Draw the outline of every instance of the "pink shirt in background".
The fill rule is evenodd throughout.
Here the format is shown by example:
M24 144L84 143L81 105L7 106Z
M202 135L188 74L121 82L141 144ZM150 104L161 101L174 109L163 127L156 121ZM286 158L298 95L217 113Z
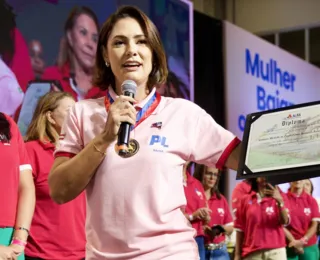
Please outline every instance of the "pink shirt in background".
M1 92L0 99L0 112L2 112L10 116L13 116L17 109L21 104L23 100L24 96L24 94L14 74L6 64L0 59L0 94Z
M87 245L86 260L119 259L124 260L133 259L165 259L169 260L186 259L199 259L198 250L194 238L195 233L180 209L186 205L183 184L183 166L186 161L193 161L213 167L217 165L223 165L229 154L239 141L235 136L220 126L202 109L188 100L162 97L158 106L151 115L134 129L130 135L140 143L140 151L132 157L124 159L116 154L114 148L115 143L111 144L106 151L107 155L86 189L87 199L87 221L86 225ZM61 138L56 151L56 156L72 156L78 153L96 136L103 131L107 118L107 114L103 98L92 100L79 101L70 111L63 126ZM135 106L140 107L152 97L155 92L155 88L144 101ZM115 99L115 94L110 88L110 95ZM161 127L153 127L157 123Z

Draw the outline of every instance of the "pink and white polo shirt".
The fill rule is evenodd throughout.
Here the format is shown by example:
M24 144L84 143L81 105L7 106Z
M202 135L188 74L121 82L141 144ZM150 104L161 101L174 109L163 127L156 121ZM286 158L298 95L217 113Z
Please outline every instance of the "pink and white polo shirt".
M186 259L198 259L198 252L194 237L195 233L180 209L186 205L186 201L183 187L183 165L188 161L193 161L213 167L223 166L230 153L239 142L235 136L220 126L202 109L193 103L183 99L176 99L161 97L160 103L151 115L134 129L130 135L140 143L140 151L131 158L122 158L116 154L112 143L106 151L107 155L86 189L87 199L87 218L86 223L87 251L86 260L115 259L127 260L132 259L165 259L169 260ZM97 135L103 131L108 116L104 104L104 98L80 101L70 111L62 130L62 136L56 152L56 156L63 156L77 154ZM155 94L155 88L147 98L136 106L141 107ZM110 95L115 100L116 94L110 89Z

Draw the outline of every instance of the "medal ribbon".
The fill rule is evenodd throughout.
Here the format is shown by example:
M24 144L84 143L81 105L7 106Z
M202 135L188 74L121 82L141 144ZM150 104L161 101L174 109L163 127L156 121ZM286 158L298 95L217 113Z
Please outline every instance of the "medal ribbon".
M130 129L132 130L138 126L140 124L147 118L152 114L159 104L161 99L161 95L156 92L154 94L144 106L138 112L136 116L136 124ZM104 101L107 112L109 111L110 106L114 101L111 96L108 90Z

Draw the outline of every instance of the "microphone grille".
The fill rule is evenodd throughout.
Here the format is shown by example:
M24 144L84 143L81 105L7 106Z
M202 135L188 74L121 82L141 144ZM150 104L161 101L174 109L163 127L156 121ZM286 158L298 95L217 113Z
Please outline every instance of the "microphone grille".
M121 88L123 95L125 92L129 92L133 94L134 95L136 94L137 86L137 84L132 80L126 80L122 83Z

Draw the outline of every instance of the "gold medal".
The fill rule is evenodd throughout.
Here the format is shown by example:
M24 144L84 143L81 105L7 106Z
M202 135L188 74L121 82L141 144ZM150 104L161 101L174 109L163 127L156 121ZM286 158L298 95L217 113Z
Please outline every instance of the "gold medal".
M123 158L128 158L134 156L139 150L139 142L134 139L130 139L129 144L128 146L124 145L118 146L116 143L115 148L115 150L117 154Z

